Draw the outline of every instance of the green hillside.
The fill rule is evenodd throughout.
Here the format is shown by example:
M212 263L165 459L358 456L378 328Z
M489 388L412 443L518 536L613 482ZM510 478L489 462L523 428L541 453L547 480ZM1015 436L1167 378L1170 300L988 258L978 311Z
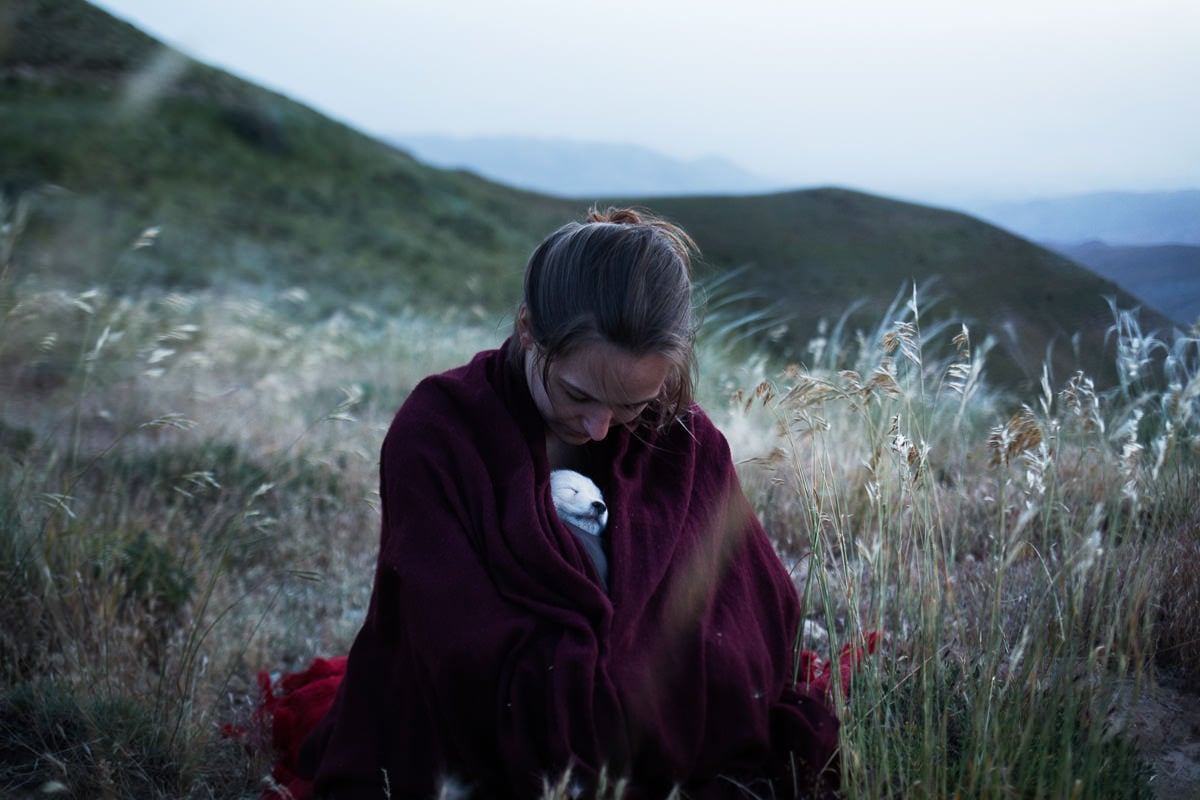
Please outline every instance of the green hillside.
M936 320L966 321L978 343L988 331L997 338L991 373L1005 382L1039 380L1048 345L1053 345L1055 373L1062 379L1081 366L1101 378L1112 379L1110 355L1103 355L1105 332L1114 321L1106 297L1116 297L1121 308L1140 304L1121 288L1058 255L966 215L841 189L829 188L753 197L658 199L654 207L697 232L709 262L744 267L741 283L776 301L781 312L791 315L790 346L800 354L819 319L834 320L854 306L853 321L866 328L877 324L898 292L915 282L920 288L926 329ZM1146 329L1171 330L1170 322L1155 312L1144 311L1141 318Z
M404 153L354 131L288 99L186 59L128 25L79 0L17 0L0 55L0 173L8 195L46 184L62 189L39 193L20 264L134 285L248 282L314 288L326 304L364 297L388 307L428 303L496 306L514 299L523 262L541 234L576 212L577 205L521 193L467 175L426 168ZM148 225L162 229L157 246L115 260Z
M353 302L367 302L382 309L469 307L503 315L518 295L523 262L541 235L585 210L585 203L518 191L463 173L439 170L276 94L190 60L82 0L14 0L0 18L0 177L10 218L21 201L31 209L11 264L10 277L49 276L125 288L253 285L307 288L319 313ZM771 303L790 322L786 356L799 358L819 318L834 319L859 302L858 322L873 327L895 294L913 281L945 299L924 312L967 320L977 341L990 329L1009 353L993 363L991 375L1002 381L1038 378L1048 342L1058 342L1056 372L1066 375L1077 366L1068 343L1078 331L1083 365L1104 383L1103 332L1112 321L1103 295L1117 296L1125 307L1136 303L1116 287L1058 256L966 216L842 190L825 189L754 197L657 198L643 203L680 222L699 240L708 276L744 266L737 279ZM161 230L154 248L129 250L141 231L153 225ZM1144 314L1148 328L1166 328L1165 319Z

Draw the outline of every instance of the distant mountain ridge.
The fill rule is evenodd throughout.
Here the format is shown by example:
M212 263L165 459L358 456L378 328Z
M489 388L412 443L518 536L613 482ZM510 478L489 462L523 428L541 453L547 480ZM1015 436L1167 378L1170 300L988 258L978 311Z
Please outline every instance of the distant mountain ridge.
M793 183L762 176L720 157L684 161L642 146L607 142L514 136L459 137L439 134L388 135L387 140L412 153L419 160L442 168L467 170L506 185L562 197L730 195L771 193L800 188ZM953 202L948 205L1034 241L1062 246L1098 240L1114 245L1200 244L1200 189L1169 192L1098 192L999 202Z
M1037 242L1070 245L1096 240L1112 245L1200 244L1200 189L1169 192L1102 192L1042 198L1013 202L970 205L964 209L990 222Z
M1056 248L1059 252L1100 275L1119 284L1134 295L1182 326L1187 327L1200 323L1200 247L1184 245L1116 246L1096 241Z
M960 203L961 210L1059 252L1136 295L1147 306L1164 312L1174 323L1190 327L1200 306L1200 256L1178 248L1192 241L1200 243L1200 191L1151 193L1111 192L1043 198L1019 202L987 204ZM391 137L393 141L423 161L446 168L468 170L504 184L563 197L593 198L611 196L654 198L705 195L759 194L779 189L768 180L721 159L686 162L643 147L610 143L522 137L456 137L437 135Z
M979 217L1057 251L1119 285L1184 328L1194 325L1200 316L1200 190L1169 192L1104 192L977 207L973 210Z
M644 196L753 194L793 187L752 172L727 159L713 157L685 161L636 145L531 137L457 137L438 135L395 135L387 139L427 163L444 168L469 170L506 185L557 196L582 198L618 195Z

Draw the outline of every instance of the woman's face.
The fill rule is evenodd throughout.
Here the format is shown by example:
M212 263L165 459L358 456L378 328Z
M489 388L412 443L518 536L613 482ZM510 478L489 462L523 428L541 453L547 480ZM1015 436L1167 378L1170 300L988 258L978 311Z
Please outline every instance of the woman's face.
M549 432L566 444L575 446L604 439L612 425L623 425L634 421L651 402L659 397L672 363L665 357L657 354L636 356L614 345L602 342L582 346L567 356L556 359L547 371L543 371L536 345L522 337L526 352L525 358L526 374L531 394Z

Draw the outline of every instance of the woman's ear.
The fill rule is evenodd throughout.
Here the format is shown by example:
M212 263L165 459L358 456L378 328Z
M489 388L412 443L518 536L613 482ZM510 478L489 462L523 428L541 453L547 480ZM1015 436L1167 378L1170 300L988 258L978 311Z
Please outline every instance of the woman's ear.
M527 306L522 304L518 311L516 324L519 340L523 349L530 350L534 347L534 342L529 323L528 310Z

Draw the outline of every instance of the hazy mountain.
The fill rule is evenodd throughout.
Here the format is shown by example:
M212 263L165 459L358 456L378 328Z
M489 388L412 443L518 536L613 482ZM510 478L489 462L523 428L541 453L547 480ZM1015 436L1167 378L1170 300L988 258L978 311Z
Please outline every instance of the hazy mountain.
M1074 244L1097 240L1115 245L1200 244L1200 189L1187 191L1142 193L1122 192L1106 192L1034 199L1024 201L963 206L965 210L1033 241L1061 244Z
M1059 252L1121 286L1180 325L1188 327L1200 321L1200 247L1183 245L1129 246L1115 246L1097 241L1057 248Z
M1200 191L1148 193L1110 192L1048 198L978 207L973 211L980 217L1059 252L1117 284L1183 327L1191 326L1200 314L1200 223Z
M0 283L0 302L8 281L54 281L133 292L208 285L233 291L301 286L311 295L310 313L329 312L356 301L387 311L412 306L436 314L451 308L476 308L490 319L504 320L519 296L525 260L543 235L569 219L578 219L593 201L645 204L684 224L705 253L698 274L707 279L734 273L737 288L747 291L746 312L772 303L771 316L787 323L786 333L771 341L760 335L751 344L779 347L778 357L801 359L820 319L835 320L853 306L860 309L851 323L869 330L884 321L890 300L914 280L942 299L922 309L922 327L932 331L939 320L968 322L976 342L991 332L1000 343L987 368L998 383L1038 379L1048 346L1053 344L1056 377L1084 368L1102 385L1112 382L1112 358L1104 334L1111 321L1104 295L1129 308L1138 300L1072 261L963 214L833 188L747 197L715 196L656 198L633 192L568 200L514 189L463 172L440 170L277 94L190 60L81 0L10 0L0 34L0 183L6 212L25 207L30 213ZM142 229L159 227L155 247L130 249ZM1168 321L1147 309L1146 327L1162 328Z
M467 170L507 185L558 196L584 198L618 195L656 196L673 195L762 193L790 187L749 171L728 160L715 157L682 161L641 146L610 143L515 137L475 137L465 138L431 135L401 135L388 138L424 162L440 167Z

